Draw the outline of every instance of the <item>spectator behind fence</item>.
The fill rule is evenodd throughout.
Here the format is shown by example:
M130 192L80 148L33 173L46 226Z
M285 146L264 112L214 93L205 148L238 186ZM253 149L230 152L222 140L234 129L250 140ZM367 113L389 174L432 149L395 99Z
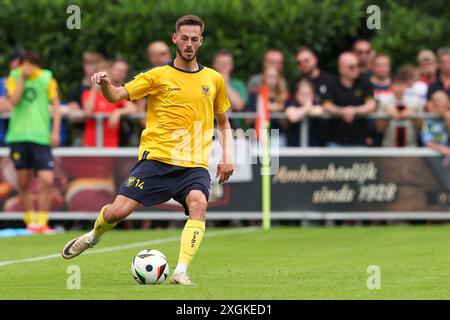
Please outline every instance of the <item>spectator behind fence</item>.
M27 227L33 230L42 232L48 230L48 212L52 206L54 192L53 188L54 178L54 162L50 147L55 147L59 145L60 122L60 104L57 83L50 70L41 69L40 56L34 52L27 52L20 58L20 67L12 70L7 80L7 93L13 107L6 138L6 142L11 146L10 155L16 169L18 178L18 191L20 202L20 209L24 211L24 221ZM39 188L37 198L37 204L38 214L35 213L32 193L30 188L35 171L39 182ZM49 108L50 103L52 106L53 122Z
M285 113L290 124L287 138L289 146L300 146L300 122L307 116L315 117L323 115L324 111L322 106L318 104L318 100L315 94L314 85L308 80L304 79L299 81L293 100L287 101ZM311 127L309 127L309 134L311 137Z
M10 101L7 97L6 87L6 83L7 77L0 77L0 113L5 112L11 112L12 108L12 105ZM8 66L10 71L18 67L19 67L21 59L24 55L25 51L21 49L13 49L9 57L9 61ZM0 146L6 146L5 138L6 136L6 132L8 120L0 118Z
M63 113L75 116L81 116L84 114L82 108L82 96L83 92L91 87L91 82L90 78L95 72L99 71L101 65L105 63L105 58L99 52L83 52L83 76L80 82L68 93L65 101L67 105L67 110ZM83 137L85 125L84 119L80 118L75 118L70 120L70 140L69 144L73 146L81 146L83 143Z
M126 117L122 117L120 122L119 131L119 146L138 146L141 132L137 121ZM125 59L120 58L113 61L111 68L110 76L112 83L116 86L120 86L126 83L128 79L129 65ZM133 107L137 110L136 106Z
M150 63L153 67L165 65L166 64L172 60L172 57L168 46L164 41L158 40L152 42L148 44L147 49L147 56Z
M380 102L384 99L385 96L390 96L393 94L389 89L391 82L391 60L389 55L383 53L379 53L374 56L372 64L372 69L373 73L370 79L374 92L374 96L378 111L380 106ZM378 147L382 145L382 134L377 130L376 125L376 121L370 118L368 121L369 132L369 136L372 141L370 144Z
M429 103L429 111L444 117L439 119L426 119L423 125L421 137L424 145L437 151L447 156L447 160L450 156L450 145L449 141L450 119L450 108L449 97L443 90L434 92Z
M168 45L164 41L160 40L157 40L149 43L146 50L148 59L152 67L156 67L164 65L172 61L172 56L169 49ZM147 99L146 97L134 102L137 106L138 112L145 113L147 108ZM143 117L139 119L139 123L142 129L146 127L146 119L147 118Z
M332 146L362 146L366 145L370 142L367 135L368 131L367 123L366 119L355 119L355 117L368 115L376 109L376 104L374 99L372 86L368 80L360 75L357 56L351 52L343 52L338 59L338 66L339 76L324 99L323 106L327 112L340 118L341 119L334 119L330 121L330 136L327 145Z
M375 53L370 42L365 39L359 39L354 42L353 47L353 53L357 56L359 65L360 73L362 77L369 79L373 75L372 67L372 63Z
M419 73L419 80L423 82L428 85L432 84L432 83L436 82L437 78L436 74L437 72L437 65L436 56L433 51L429 50L420 50L417 56L417 60Z
M99 85L94 84L91 88L84 91L82 95L82 103L85 116L89 117L99 113L108 114L107 118L103 120L103 147L119 147L119 128L121 117L125 115L130 114L136 111L135 105L132 102L124 100L116 103L110 103L103 95ZM85 129L83 143L84 146L92 147L96 146L96 118L85 118ZM112 82L113 74L117 77L116 70L110 70L109 74ZM115 68L119 68L118 63Z
M420 99L421 105L425 108L427 101L427 94L428 88L430 84L436 82L436 72L437 68L436 57L434 53L430 50L422 50L418 53L417 58L418 67L417 72L416 79L412 85L404 95L413 99Z
M392 118L388 121L384 120L377 120L379 130L384 133L382 145L385 147L410 147L417 146L417 137L416 130L419 131L423 123L419 119L413 120L408 119L409 116L423 111L423 107L419 99L414 100L405 96L406 92L414 80L410 72L407 67L402 67L395 75L389 88L388 94L381 100L380 111L387 114Z
M225 50L221 50L215 54L213 64L213 68L217 71L223 76L225 83L227 91L228 98L231 104L231 111L236 112L243 111L248 101L248 95L247 88L245 84L242 80L232 77L232 73L234 68L234 63L233 58L231 52ZM233 129L241 128L245 129L244 119L233 119L230 121Z
M427 100L430 100L434 92L442 90L446 92L450 98L450 48L440 48L437 53L438 54L439 70L439 75L437 81L431 84L428 88L427 96Z
M319 69L317 56L309 47L302 47L297 50L296 57L297 69L299 73L295 81L291 83L291 92L292 96L296 95L297 87L299 80L305 79L309 81L313 84L315 96L314 100L317 104L321 104L325 95L327 94L328 90L334 81L335 76L323 71ZM309 122L309 140L308 142L309 146L325 146L327 138L328 120L320 119L311 119Z
M284 112L285 105L288 98L288 90L278 69L273 66L268 66L263 73L263 78L261 86L267 86L269 93L269 112ZM270 122L270 129L274 129L279 130L280 146L287 146L286 133L288 123L286 119L272 119ZM259 103L262 103L259 91L253 90L249 96L249 102L246 108L246 111L253 112L257 112ZM255 122L253 120L247 120L247 124Z
M284 83L283 85L287 87L287 83L283 76L284 62L284 58L283 54L280 50L276 49L270 49L265 52L264 56L263 67L263 71L271 66L275 68L278 72ZM247 83L248 91L251 92L259 89L263 82L263 73L259 73L251 76Z

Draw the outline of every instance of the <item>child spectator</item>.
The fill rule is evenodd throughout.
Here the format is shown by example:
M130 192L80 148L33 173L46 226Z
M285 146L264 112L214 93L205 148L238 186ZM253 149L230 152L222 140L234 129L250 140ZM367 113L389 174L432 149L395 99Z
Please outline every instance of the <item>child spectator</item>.
M414 100L410 98L406 99L405 93L410 86L412 81L409 72L398 72L395 76L389 88L389 94L384 97L380 102L380 111L389 115L392 119L387 123L383 120L377 122L381 132L384 132L382 145L386 147L395 147L417 146L417 140L416 129L420 131L421 125L420 120L409 120L408 118L411 114L422 112L422 105L419 99ZM388 125L384 128L382 127Z
M430 112L443 116L443 119L425 119L423 127L421 137L424 145L441 153L447 157L447 160L450 156L449 130L450 126L450 105L448 96L445 91L440 91L435 92L432 96L429 104Z
M285 104L288 97L288 90L286 84L277 68L270 66L264 70L263 75L262 86L267 86L269 93L269 112L284 112ZM287 120L283 119L272 119L270 123L270 129L279 129L280 146L285 146L287 145L285 132L288 124ZM260 98L259 90L253 90L249 96L249 101L246 111L255 112L258 110L259 96Z
M315 96L315 92L313 84L310 81L303 79L298 82L295 94L294 99L287 102L285 113L290 124L289 128L289 132L287 137L289 146L300 146L300 121L307 116L321 116L324 112L322 106L317 103L317 99ZM309 135L310 141L312 137L310 129Z

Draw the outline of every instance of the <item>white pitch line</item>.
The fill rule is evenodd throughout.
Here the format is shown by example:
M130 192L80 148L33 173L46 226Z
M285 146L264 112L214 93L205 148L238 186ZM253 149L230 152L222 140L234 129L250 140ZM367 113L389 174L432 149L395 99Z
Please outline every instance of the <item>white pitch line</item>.
M181 237L171 237L169 238L157 239L129 244L125 245L117 246L95 250L85 252L84 254L96 254L103 253L112 252L150 245L179 241ZM23 259L7 261L0 261L0 267L3 266L22 263L33 262L52 259L57 258L63 258L59 252L58 254L54 254L43 256ZM241 229L219 231L214 233L206 233L204 237L215 237L225 235L244 233L256 231L262 229L255 227L250 227Z

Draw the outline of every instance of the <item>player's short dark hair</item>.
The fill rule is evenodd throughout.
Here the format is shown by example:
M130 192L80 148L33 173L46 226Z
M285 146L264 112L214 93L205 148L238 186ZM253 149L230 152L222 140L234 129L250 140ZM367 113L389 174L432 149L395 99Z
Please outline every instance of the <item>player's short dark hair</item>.
M20 60L20 63L27 62L28 62L36 66L41 66L41 59L40 55L36 52L30 51L26 51L23 55Z
M186 25L196 25L200 26L201 30L201 33L203 33L205 26L204 22L203 21L200 17L193 15L186 15L181 17L176 21L175 28L177 32L181 26Z

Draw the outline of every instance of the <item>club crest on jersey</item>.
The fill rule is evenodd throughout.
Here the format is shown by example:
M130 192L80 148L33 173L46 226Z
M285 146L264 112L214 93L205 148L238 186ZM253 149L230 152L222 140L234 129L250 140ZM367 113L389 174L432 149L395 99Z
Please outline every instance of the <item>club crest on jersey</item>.
M208 85L202 85L201 88L202 94L205 96L209 96L210 94L210 89Z

